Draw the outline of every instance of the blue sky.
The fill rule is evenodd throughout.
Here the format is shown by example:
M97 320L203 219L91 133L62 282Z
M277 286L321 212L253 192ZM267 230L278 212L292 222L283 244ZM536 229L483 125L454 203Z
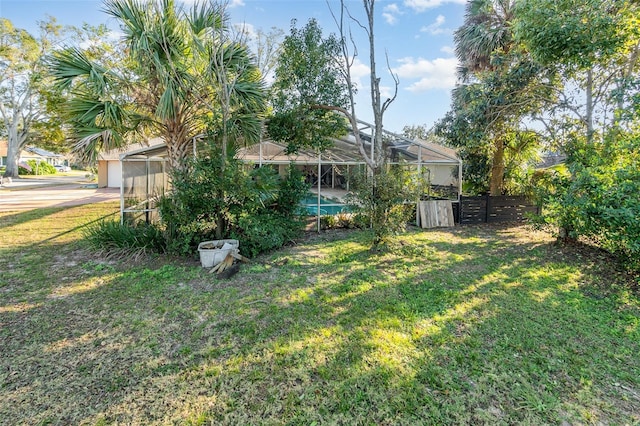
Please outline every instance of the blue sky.
M385 114L385 129L400 132L403 126L423 124L430 126L447 112L450 106L450 91L455 83L456 60L453 51L453 31L462 24L465 0L377 0L376 5L375 27L377 64L377 73L382 79L383 95L389 96L394 83L387 73L385 51L388 56L390 65L400 80L397 98ZM229 10L233 23L243 23L250 28L260 28L267 32L271 27L283 28L288 34L292 19L296 19L301 27L311 18L316 18L326 33L335 32L336 28L325 0L230 0ZM52 15L62 24L79 26L84 22L96 25L105 22L112 30L117 30L117 24L102 13L100 0L0 0L0 16L10 19L15 26L33 31L37 21L45 19L46 15ZM355 75L363 85L357 100L357 113L360 119L371 122L372 116L368 98L368 52L366 48L366 35L355 25L351 25L357 42L361 45ZM361 0L347 0L346 4L354 15L362 15L363 9ZM329 0L329 4L337 10L339 0Z

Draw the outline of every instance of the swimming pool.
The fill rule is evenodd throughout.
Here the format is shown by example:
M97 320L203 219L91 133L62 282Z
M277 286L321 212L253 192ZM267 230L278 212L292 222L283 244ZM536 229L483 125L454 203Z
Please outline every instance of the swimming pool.
M349 211L349 207L333 200L331 200L321 196L320 199L320 215L335 215L340 213ZM318 213L318 197L314 194L310 194L301 201L301 205L303 205L307 212L307 215L312 216L316 216Z

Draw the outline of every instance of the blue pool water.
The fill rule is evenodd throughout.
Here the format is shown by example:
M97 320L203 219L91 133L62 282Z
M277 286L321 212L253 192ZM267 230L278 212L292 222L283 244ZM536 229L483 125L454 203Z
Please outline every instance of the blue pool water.
M334 215L338 214L342 212L348 212L349 210L348 206L341 204L329 199L320 196L320 215ZM301 203L305 208L307 210L307 214L311 216L316 216L318 213L318 200L317 195L309 195L302 200Z

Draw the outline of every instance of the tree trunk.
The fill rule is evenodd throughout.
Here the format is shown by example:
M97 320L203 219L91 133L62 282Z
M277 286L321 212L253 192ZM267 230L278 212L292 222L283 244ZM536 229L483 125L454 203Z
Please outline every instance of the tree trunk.
M7 161L5 172L2 176L6 177L17 178L19 175L18 164L20 153L26 139L26 135L18 131L13 125L8 127L8 138Z
M192 144L192 139L187 138L186 133L181 126L175 126L168 132L164 134L167 148L169 164L170 168L178 170L182 168L185 160L191 151Z
M493 156L493 161L491 170L490 183L490 195L495 196L502 195L505 165L504 164L504 142L500 139L496 141L496 145L495 150Z
M593 68L589 68L587 71L586 96L586 114L587 136L587 141L590 145L593 141L594 131L594 123L593 112L594 108L593 101Z
M17 178L19 174L18 171L18 155L16 150L12 144L8 144L7 161L5 172L3 175L5 177Z

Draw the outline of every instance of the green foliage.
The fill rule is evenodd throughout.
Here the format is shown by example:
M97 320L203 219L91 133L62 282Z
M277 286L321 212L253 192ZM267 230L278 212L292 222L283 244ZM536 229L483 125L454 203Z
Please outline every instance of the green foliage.
M369 175L361 172L355 173L351 180L352 190L348 195L347 200L353 212L360 217L359 222L365 217L371 229L371 242L374 248L384 243L390 236L395 235L405 230L408 221L413 213L415 206L414 201L418 199L421 189L423 185L415 175L399 166L390 166L377 169L375 173Z
M623 44L626 37L624 33L627 28L625 21L629 15L622 13L627 1L595 0L522 0L517 3L516 12L519 18L515 27L515 33L518 40L522 41L537 60L547 64L556 64L560 63L587 69L595 62L614 55Z
M173 192L160 199L159 206L161 219L166 229L168 250L173 253L186 255L194 253L199 243L206 240L230 238L240 239L240 251L247 256L253 256L263 251L279 247L294 237L303 228L300 219L300 201L308 189L303 180L302 174L291 166L286 179L280 179L276 172L266 167L250 170L235 158L224 161L218 150L214 150L211 155L192 160L182 169L172 171Z
M287 170L286 178L280 180L278 189L277 202L274 207L276 211L284 217L295 218L305 214L305 210L301 203L309 189L309 185L305 181L305 176L301 170L290 164Z
M538 139L522 128L521 123L524 118L540 111L551 94L555 76L536 61L519 45L513 42L512 26L516 18L513 2L495 2L487 0L474 0L467 3L465 22L455 33L456 53L461 64L458 73L463 82L453 90L451 111L436 125L435 133L446 139L449 145L459 148L465 169L463 173L467 187L474 192L489 192L495 196L518 187L507 181L511 178L522 175L522 170L531 157L523 154L534 152L540 145Z
M255 214L241 216L238 220L235 227L230 231L230 237L241 241L240 250L246 257L253 257L261 253L281 247L300 235L302 228L302 223L298 218L292 219L274 212L270 212L263 210Z
M272 89L272 101L275 115L268 121L267 130L272 139L286 143L290 152L294 152L301 148L306 147L322 150L331 145L331 138L346 134L347 129L345 117L333 111L314 109L318 105L345 107L348 103L348 86L335 59L340 56L340 42L333 34L323 39L321 28L315 19L311 19L303 28L297 28L294 19L289 36L285 37L281 47L281 52L275 72L275 79Z
M294 153L303 148L309 148L322 151L332 146L332 138L347 134L347 127L345 118L335 112L311 108L304 105L291 110L278 112L268 120L267 127L268 134L272 139L286 144L286 153Z
M116 53L122 53L117 63L109 63L107 58L95 58L95 52L71 48L56 51L50 59L50 67L59 87L71 93L70 100L63 105L66 119L77 143L75 148L87 158L94 159L99 151L121 147L141 135L162 136L167 144L170 166L178 169L189 151L193 138L212 128L218 132L218 141L226 149L228 143L239 141L249 144L259 140L262 116L266 108L265 96L260 73L246 47L229 36L231 32L224 6L212 1L186 8L177 1L141 2L134 0L105 0L104 10L120 24L123 34L122 43Z
M84 240L91 248L108 256L125 257L135 257L152 252L157 253L163 253L165 250L165 242L164 235L161 229L153 225L142 222L136 224L132 226L128 224L121 224L119 220L113 220L109 219L100 221L86 227L83 231Z
M638 219L640 206L640 135L627 135L612 133L603 144L587 144L580 140L573 141L567 162L570 173L561 174L557 172L538 180L538 188L545 207L542 219L544 223L556 226L561 230L561 237L575 238L584 237L596 243L601 247L623 258L630 269L640 271L640 223Z
M543 82L545 77L541 75L544 71L540 66L523 58L518 66L502 72L494 71L485 73L474 83L459 86L453 91L452 108L434 127L435 134L443 138L448 145L456 147L463 161L463 171L465 191L476 194L490 191L492 178L499 180L500 192L519 193L526 180L527 167L536 161L541 142L538 134L520 127L519 120L541 107L538 97L547 95ZM494 166L501 166L504 172L493 175Z
M420 125L405 125L402 130L402 135L410 139L414 139L429 140L433 134L430 128L425 123Z
M370 223L368 217L361 213L356 214L352 213L343 213L345 212L334 215L323 215L320 219L320 225L321 229L336 229L340 228L351 229L365 229L369 227Z
M333 229L338 227L338 221L336 216L332 215L324 215L320 217L320 228L323 229Z
M8 19L0 18L0 119L3 123L1 133L7 140L6 165L5 176L16 177L24 171L17 168L20 152L39 131L38 127L42 127L49 117L45 106L47 97L51 91L50 79L43 68L43 54L48 53L63 37L63 27L51 16L45 21L38 22L37 36L33 36L25 30L15 27Z
M39 162L34 159L26 160L26 163L19 165L19 175L44 175L55 174L56 170L54 166L49 164L45 162ZM28 167L23 167L26 165Z

